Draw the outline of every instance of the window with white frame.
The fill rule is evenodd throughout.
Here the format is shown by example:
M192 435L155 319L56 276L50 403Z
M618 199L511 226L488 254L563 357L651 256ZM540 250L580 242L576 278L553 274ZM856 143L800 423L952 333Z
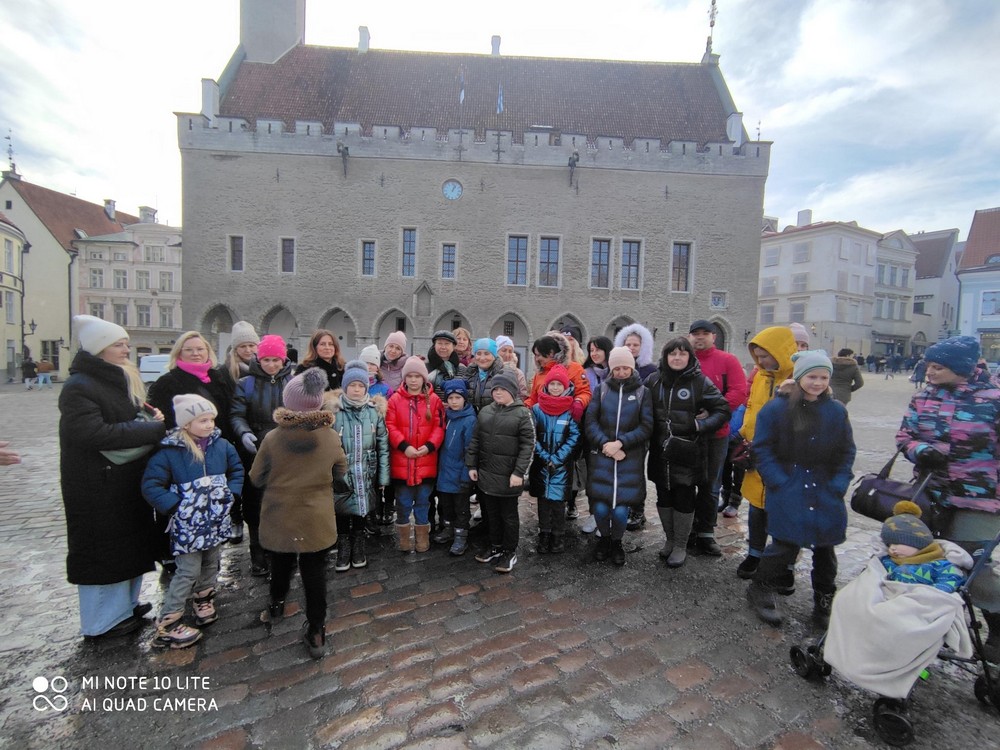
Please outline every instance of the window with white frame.
M441 277L444 279L456 279L456 245L453 243L442 243L441 270Z
M136 289L141 291L150 289L150 272L146 270L137 270L135 273L135 277Z
M142 327L151 327L151 307L148 305L136 305L137 321L137 326Z
M988 291L982 293L981 302L981 315L986 316L1000 315L1000 291Z
M361 243L361 272L362 276L373 277L376 275L376 245L375 241L369 240L363 240Z
M11 324L15 323L15 297L13 291L4 291L4 298L5 316L6 323Z
M159 328L173 328L173 307L161 306L159 309Z
M123 290L128 288L128 274L127 270L115 269L113 272L113 277L114 289Z
M890 320L895 318L896 301L892 299L888 299L886 303L886 313L885 317Z
M105 305L102 303L89 303L89 313L91 316L103 319L104 315Z
M624 240L622 244L621 271L620 283L622 289L631 289L635 290L639 289L640 282L641 252L641 242L632 240Z
M900 286L905 288L909 288L909 280L910 268L900 268Z
M507 266L507 285L527 286L527 254L528 240L527 236L511 235L508 239Z
M416 228L403 228L403 235L402 258L402 265L401 272L403 277L414 277L416 274L417 246L416 233Z
M117 251L113 253L113 261L127 261L128 259L126 252Z
M896 266L889 266L889 279L888 284L893 287L897 286L897 272L898 270Z
M804 301L791 301L789 304L789 316L790 322L804 323L806 319L806 307L807 303Z
M90 288L95 289L99 289L104 287L104 271L100 268L90 268Z
M878 297L875 301L875 306L874 317L881 319L884 317L884 298Z
M591 275L590 286L593 288L608 288L610 285L610 250L611 244L610 240L602 239L594 239L592 243L591 268Z
M793 252L792 263L802 263L809 262L811 255L811 243L807 242L802 242L794 244L793 248Z
M13 241L9 239L4 239L4 266L7 273L15 274L14 265L14 252Z
M558 238L550 237L541 237L539 241L539 263L537 285L541 287L557 287L559 283L559 257L560 251Z
M801 273L797 274L793 274L791 278L791 287L790 291L793 293L799 293L807 291L808 287L808 273Z
M144 247L144 262L159 263L165 262L165 246L148 245Z
M113 305L113 312L114 322L118 325L123 327L128 326L128 304L116 304Z
M281 273L295 273L295 238L281 238Z
M779 265L781 252L781 246L769 247L765 249L764 266L775 266Z
M877 264L877 270L876 277L878 283L884 285L886 277L886 264Z
M773 296L777 294L777 277L762 277L760 281L761 283L761 287L760 296Z
M161 271L159 274L159 291L164 292L173 292L173 272L167 271Z
M759 321L761 325L772 325L775 321L775 305L761 305L759 308Z
M102 251L91 251L89 254L89 260L103 260L104 255Z
M245 240L243 236L229 236L229 270L234 271L244 271L244 244Z

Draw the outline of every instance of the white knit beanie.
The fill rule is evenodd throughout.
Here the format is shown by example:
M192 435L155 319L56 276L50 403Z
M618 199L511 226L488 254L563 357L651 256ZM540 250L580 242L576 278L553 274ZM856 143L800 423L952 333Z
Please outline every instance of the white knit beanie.
M235 323L232 328L230 345L234 349L242 344L247 343L260 344L260 339L252 324L242 320Z
M181 394L173 397L173 408L176 422L178 427L182 428L205 413L211 413L215 418L218 414L216 406L209 400L196 394Z
M359 355L359 359L367 364L372 364L379 367L381 360L381 353L376 345L373 344L363 348Z
M122 339L129 339L129 334L124 328L114 323L89 315L78 315L72 319L77 332L81 348L96 356L107 347Z

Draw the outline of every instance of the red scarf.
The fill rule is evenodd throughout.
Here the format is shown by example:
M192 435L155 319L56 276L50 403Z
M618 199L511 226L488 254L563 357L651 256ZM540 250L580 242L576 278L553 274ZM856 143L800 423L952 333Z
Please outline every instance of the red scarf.
M211 362L199 363L194 363L178 360L176 364L178 368L198 378L203 383L211 383L208 373L212 366Z
M536 402L543 412L550 416L557 416L567 412L571 409L574 399L571 395L553 396L544 390L537 395Z

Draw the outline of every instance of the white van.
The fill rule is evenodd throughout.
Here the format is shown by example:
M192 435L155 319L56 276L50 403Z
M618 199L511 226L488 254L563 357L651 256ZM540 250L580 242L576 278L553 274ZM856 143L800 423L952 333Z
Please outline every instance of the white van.
M167 371L170 355L168 354L144 355L140 360L139 368L142 381L148 385L158 379L161 375Z

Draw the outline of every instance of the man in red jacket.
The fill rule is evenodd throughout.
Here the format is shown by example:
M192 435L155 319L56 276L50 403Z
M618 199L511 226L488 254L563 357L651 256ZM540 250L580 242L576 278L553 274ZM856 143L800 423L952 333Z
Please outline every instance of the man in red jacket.
M720 391L726 399L731 412L747 402L747 379L742 366L737 357L715 347L717 330L714 324L706 320L696 320L689 328L689 337L702 371ZM713 536L717 519L722 470L728 449L730 429L728 423L708 439L708 454L705 483L699 485L696 500L694 530L689 545L706 555L718 557L723 552Z

